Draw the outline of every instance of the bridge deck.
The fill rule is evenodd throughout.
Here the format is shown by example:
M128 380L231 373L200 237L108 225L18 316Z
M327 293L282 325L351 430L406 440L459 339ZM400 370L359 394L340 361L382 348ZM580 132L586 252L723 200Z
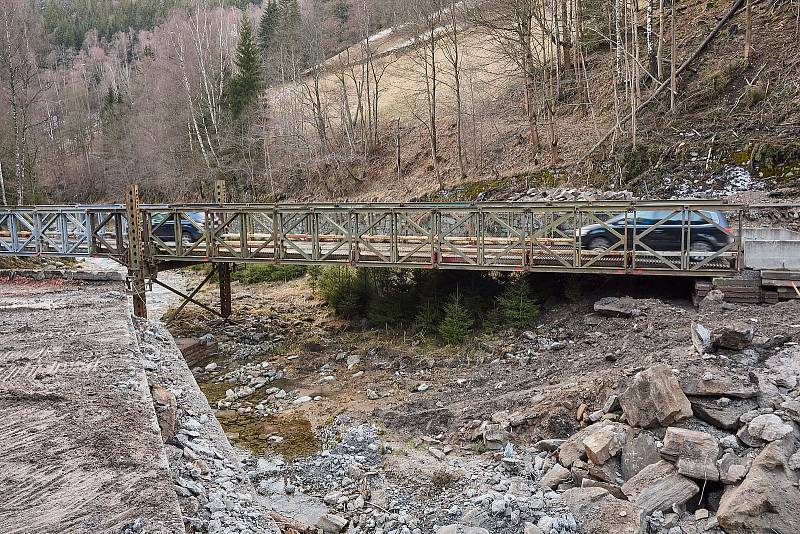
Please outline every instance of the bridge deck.
M741 220L741 208L716 201L684 201L533 203L353 204L263 205L241 204L137 205L134 210L124 206L46 206L0 209L0 255L29 256L107 256L131 266L130 235L128 220L132 215L140 222L141 262L157 271L160 266L207 262L264 262L330 265L487 270L631 273L695 276L716 276L736 273L740 266L741 232L718 224L707 215L714 211L726 211L731 219ZM716 251L694 251L691 244L700 224L730 234L730 242ZM589 225L605 228L614 241L603 250L589 250L580 233ZM638 214L658 215L646 226L636 224ZM673 232L673 243L654 238L665 231ZM623 215L624 225L613 226L607 221Z

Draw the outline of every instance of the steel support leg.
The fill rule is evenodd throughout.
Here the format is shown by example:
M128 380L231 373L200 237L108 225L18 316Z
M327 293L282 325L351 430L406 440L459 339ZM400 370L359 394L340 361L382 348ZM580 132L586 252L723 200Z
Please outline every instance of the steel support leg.
M220 263L217 267L219 275L220 314L224 319L230 317L232 310L231 283L231 263Z
M128 224L127 228L129 249L128 254L128 273L133 300L133 309L135 317L147 318L147 312L145 288L145 279L142 240L142 227L141 214L139 206L139 194L138 185L129 185L126 191L126 211Z

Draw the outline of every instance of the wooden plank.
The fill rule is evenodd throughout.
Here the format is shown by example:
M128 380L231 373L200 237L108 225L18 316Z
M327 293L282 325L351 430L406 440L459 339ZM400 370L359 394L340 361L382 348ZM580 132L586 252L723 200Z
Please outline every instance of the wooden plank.
M791 280L800 281L800 271L769 271L765 270L761 272L762 279L781 280Z
M761 285L761 279L750 279L728 278L714 278L713 283L717 288L722 289L730 287L755 288Z

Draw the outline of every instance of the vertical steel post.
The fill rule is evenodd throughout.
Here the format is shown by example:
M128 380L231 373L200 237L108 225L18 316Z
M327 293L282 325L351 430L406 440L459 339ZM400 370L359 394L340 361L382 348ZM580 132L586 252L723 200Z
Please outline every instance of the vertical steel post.
M219 277L220 315L224 318L230 317L232 310L231 279L231 264L226 262L222 262L217 265ZM221 205L227 201L227 194L226 185L224 180L218 180L215 182L214 195L214 204ZM212 216L212 220L206 219L206 225L214 225Z
M127 229L128 237L128 273L133 299L133 309L135 317L147 318L147 312L145 288L145 278L142 241L142 225L138 184L128 185L126 192L126 211L128 223Z

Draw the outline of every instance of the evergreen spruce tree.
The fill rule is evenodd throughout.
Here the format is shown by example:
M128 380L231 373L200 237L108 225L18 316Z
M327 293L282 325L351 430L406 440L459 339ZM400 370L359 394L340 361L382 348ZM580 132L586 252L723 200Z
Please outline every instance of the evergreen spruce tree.
M263 81L260 54L254 38L252 26L246 14L242 20L235 58L236 73L230 81L228 95L229 107L233 116L237 118L241 115L242 111L256 100L262 87Z
M265 8L259 23L258 35L259 45L262 51L265 52L271 47L273 39L279 24L281 15L279 7L275 0L269 0Z
M463 342L473 325L474 321L469 311L463 304L460 296L456 293L450 299L444 310L444 317L438 327L438 331L443 341L447 344L455 344Z

